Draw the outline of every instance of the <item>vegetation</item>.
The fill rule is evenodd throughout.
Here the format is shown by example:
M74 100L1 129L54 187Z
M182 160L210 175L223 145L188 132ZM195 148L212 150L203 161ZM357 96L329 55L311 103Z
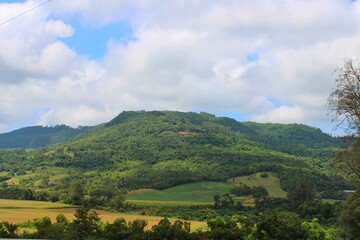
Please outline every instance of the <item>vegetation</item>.
M111 121L68 142L29 152L21 149L0 151L0 171L5 172L2 180L19 185L16 180L22 181L22 188L38 192L46 192L45 200L51 200L52 196L57 196L61 201L77 204L76 199L64 196L67 192L60 192L76 181L83 185L84 196L97 196L92 193L105 178L115 184L117 189L164 189L182 184L207 181L224 182L230 178L252 174L261 171L271 171L280 178L281 186L286 190L287 177L297 171L296 174L307 173L314 177L315 191L327 193L327 198L338 195L342 190L352 188L345 181L333 175L328 165L330 152L341 147L339 140L321 132L320 130L303 125L292 124L288 125L243 123L227 118L219 118L206 113L186 113L165 111L161 112L157 111L123 112ZM38 184L31 179L38 177L37 173L42 171ZM311 149L312 155L305 151L298 151L300 146L306 149ZM274 138L282 140L277 143ZM90 181L81 180L90 178ZM290 141L291 136L295 139Z
M0 237L25 238L69 239L150 239L224 239L247 239L251 240L260 239L333 239L329 231L319 224L316 218L311 221L301 221L297 214L286 212L276 212L264 213L255 219L251 219L240 215L234 215L231 217L217 217L207 222L208 228L201 231L191 231L191 223L178 220L172 222L167 218L162 219L150 229L146 228L148 224L147 220L136 219L130 222L122 218L118 218L112 222L102 222L98 213L87 208L78 208L74 215L74 219L70 222L64 215L59 214L54 222L48 217L39 218L25 224L13 224L6 222L1 222ZM19 227L25 227L33 227L34 231L18 231Z
M39 126L27 127L12 131L12 132L0 134L0 148L36 148L43 147L62 142L64 142L93 129L93 127L83 127L73 128L63 125L58 125L54 126L46 126L48 127Z
M287 194L281 187L279 178L277 177L272 173L266 172L262 172L264 173L258 173L246 176L242 176L230 179L228 182L231 183L238 185L246 185L250 187L254 187L263 186L267 190L270 197L285 198ZM264 175L265 177L261 176Z
M21 237L69 239L71 235L79 239L274 239L331 239L344 234L339 231L331 233L342 208L341 203L330 204L322 202L320 198L344 199L344 189L355 189L352 185L334 172L330 167L331 154L342 147L341 140L322 133L319 129L297 124L271 124L241 123L229 118L221 118L205 113L186 113L167 111L122 112L111 121L65 142L34 150L10 149L0 151L0 198L49 201L83 206L71 221L70 215L74 209L63 209L62 215L55 219L54 212L47 208L46 218L40 218L28 224L35 230L27 235L12 231L12 226L2 225L5 233ZM105 210L135 214L141 219L148 219L150 215L164 217L149 229L145 220L130 220L120 219L110 223L102 222L100 217L105 217L89 210L94 208L99 209L100 214ZM187 222L169 220L169 217L187 220L207 221L208 228L201 232L192 232ZM343 223L352 222L343 211ZM25 209L5 209L6 211L15 210L24 214Z
M162 190L145 191L131 194L126 197L127 200L136 200L159 201L189 202L190 203L192 202L213 203L213 199L214 195L228 193L233 186L233 185L228 183L210 182L202 182L196 183L186 184Z
M338 75L335 81L336 86L332 91L328 99L328 106L331 113L333 113L333 120L338 122L338 126L345 126L352 135L345 138L351 144L338 152L333 162L334 167L339 170L343 171L346 175L354 184L357 188L356 191L348 196L344 205L339 222L339 234L342 239L359 239L360 235L360 216L359 212L360 194L360 137L360 80L360 66L358 62L350 59L346 61L343 67L337 70Z

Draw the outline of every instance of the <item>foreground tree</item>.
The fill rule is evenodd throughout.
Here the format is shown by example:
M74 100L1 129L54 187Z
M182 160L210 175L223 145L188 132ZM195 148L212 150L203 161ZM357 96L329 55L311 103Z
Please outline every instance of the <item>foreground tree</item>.
M74 218L73 222L68 225L68 230L66 233L65 239L76 239L80 240L82 239L86 239L89 237L96 237L100 235L101 231L99 223L100 223L100 218L98 213L94 211L90 211L90 209L88 208L77 208L75 215L74 213L75 220Z
M328 107L331 113L333 113L333 120L337 122L338 126L345 126L351 135L349 138L352 144L353 145L338 152L333 163L336 168L345 172L351 181L352 180L356 185L358 190L354 193L349 195L346 201L343 205L344 207L339 222L341 229L343 239L359 239L360 235L360 215L359 210L360 194L359 190L360 178L360 63L351 59L346 61L343 67L337 70L338 75L335 81L335 87L332 91L328 99Z
M342 239L355 240L360 239L360 191L356 191L355 193L350 194L346 201L343 205L343 210L339 219L339 225L341 226L340 237Z
M350 59L346 61L343 67L336 70L337 74L337 78L335 80L335 87L330 94L328 98L328 107L332 115L333 113L333 119L339 127L341 125L347 127L348 132L355 133L358 137L360 133L360 66L359 62Z
M252 234L252 239L264 239L268 240L277 239L305 239L305 230L301 226L301 221L299 217L295 213L287 212L274 212L270 213L265 213L261 214L258 222L257 222L255 231Z

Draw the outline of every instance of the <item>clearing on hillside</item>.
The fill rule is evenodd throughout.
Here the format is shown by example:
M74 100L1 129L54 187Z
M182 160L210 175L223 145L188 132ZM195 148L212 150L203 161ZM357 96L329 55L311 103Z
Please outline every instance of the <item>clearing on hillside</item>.
M214 204L214 195L221 195L229 192L229 191L234 185L229 183L215 182L199 182L197 183L185 184L163 190L151 191L129 194L126 198L129 202L136 203L141 203L149 205L160 205L163 201L167 205L175 205L208 204Z
M262 186L266 188L268 192L270 197L272 197L285 198L287 194L284 190L282 190L280 185L280 181L273 173L269 172L260 172L253 175L245 176L238 177L229 179L228 182L237 185L244 184L250 187L257 186ZM268 177L263 178L260 174L267 173Z

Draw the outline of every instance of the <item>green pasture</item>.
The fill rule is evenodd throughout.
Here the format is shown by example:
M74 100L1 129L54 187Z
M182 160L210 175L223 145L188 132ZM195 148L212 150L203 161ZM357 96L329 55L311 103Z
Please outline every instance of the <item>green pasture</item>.
M217 194L221 195L229 192L229 191L234 185L229 183L215 182L200 182L198 183L185 184L163 190L148 191L135 193L127 195L126 199L130 202L138 201L138 203L142 203L149 202L146 204L157 205L162 203L165 204L179 205L204 204L213 204L213 197Z
M184 201L165 201L147 200L128 200L127 198L126 202L129 203L144 206L179 206L198 205L212 205L215 203L212 201L202 202Z
M238 177L229 179L228 182L236 185L243 184L244 184L251 187L256 186L262 186L266 188L268 192L270 197L272 197L285 198L287 194L284 190L281 189L280 185L280 181L273 173L269 172L268 171L269 177L267 178L262 178L260 175L263 173L256 173L255 175L245 176Z

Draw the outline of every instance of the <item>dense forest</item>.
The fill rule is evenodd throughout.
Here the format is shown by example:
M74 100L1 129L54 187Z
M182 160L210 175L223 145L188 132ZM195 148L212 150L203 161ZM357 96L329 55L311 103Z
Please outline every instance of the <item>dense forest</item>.
M36 148L43 147L62 142L69 140L81 134L91 130L94 127L83 127L73 128L63 125L58 125L54 126L37 126L27 127L12 131L8 133L4 133L0 134L0 148Z

